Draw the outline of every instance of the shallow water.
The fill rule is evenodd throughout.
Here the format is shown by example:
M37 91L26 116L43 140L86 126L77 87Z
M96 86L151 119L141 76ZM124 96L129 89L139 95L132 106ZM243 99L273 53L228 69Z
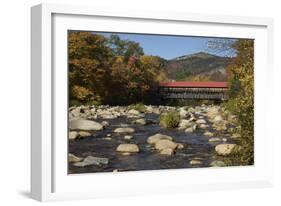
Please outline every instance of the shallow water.
M105 120L109 122L110 126L103 130L94 134L93 136L81 139L69 141L69 152L80 157L93 156L109 158L109 165L97 166L93 165L84 167L76 167L69 163L69 174L80 173L107 172L112 172L115 168L119 171L153 170L160 169L192 168L197 167L207 167L213 159L214 147L217 143L208 143L209 137L204 136L205 129L198 129L193 133L185 133L184 130L170 129L164 129L159 126L159 115L155 114L145 114L144 118L153 120L156 123L143 126L129 123L134 119L130 119L123 116L112 120ZM169 156L161 155L150 145L146 142L147 138L157 133L159 133L171 136L175 142L183 144L185 148L176 150L176 154ZM139 145L140 152L138 153L125 156L115 150L120 143L133 143ZM128 140L124 140L124 134L116 134L112 132L116 127L121 127L120 124L128 124L128 127L132 127L136 131L132 135L134 139ZM203 162L201 165L190 165L189 161L195 158ZM111 140L104 139L107 134L111 134ZM99 123L104 120L98 119ZM212 128L207 130L212 131Z

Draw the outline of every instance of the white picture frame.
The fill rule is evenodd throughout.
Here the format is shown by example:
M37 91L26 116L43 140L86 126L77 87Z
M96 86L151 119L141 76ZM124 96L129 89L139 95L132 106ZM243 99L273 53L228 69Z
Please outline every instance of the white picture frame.
M272 160L273 154L273 137L269 130L266 112L272 102L271 87L272 89L273 65L273 21L267 18L227 16L217 15L209 15L182 13L168 13L163 12L123 10L111 8L95 8L84 6L77 6L50 4L42 4L32 7L31 12L32 86L32 102L31 157L31 197L40 201L45 201L77 199L142 194L178 192L201 191L219 189L235 189L249 187L267 187L273 185L273 164ZM242 38L256 38L255 49L255 165L243 167L187 169L148 171L100 174L67 175L67 148L65 147L67 140L66 126L67 122L67 107L66 73L67 51L65 33L68 29L125 32L191 35L220 36Z

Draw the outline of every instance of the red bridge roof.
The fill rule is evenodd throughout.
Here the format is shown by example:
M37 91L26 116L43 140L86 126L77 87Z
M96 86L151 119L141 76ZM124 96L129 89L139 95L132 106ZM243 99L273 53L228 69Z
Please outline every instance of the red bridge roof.
M182 82L178 81L180 82L162 82L158 85L161 87L182 87L199 88L228 88L228 86L227 82Z

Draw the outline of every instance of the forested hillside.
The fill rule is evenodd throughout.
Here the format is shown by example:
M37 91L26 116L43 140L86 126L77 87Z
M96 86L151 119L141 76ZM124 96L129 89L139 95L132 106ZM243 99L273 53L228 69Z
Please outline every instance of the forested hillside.
M226 68L231 63L232 58L226 57L222 57L202 52L183 56L175 58L166 62L165 69L167 71L167 75L170 80L181 81L227 81L227 77Z

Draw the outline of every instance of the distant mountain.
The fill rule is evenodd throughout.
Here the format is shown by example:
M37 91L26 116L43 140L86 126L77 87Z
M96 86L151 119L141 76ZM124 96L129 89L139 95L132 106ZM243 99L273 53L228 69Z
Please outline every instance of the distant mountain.
M211 81L227 81L226 67L228 66L232 59L232 58L228 57L224 57L218 56L203 52L202 52L182 56L169 60L167 60L165 64L165 69L167 73L169 79L176 81L191 80L195 78L195 77L199 77L207 79Z

